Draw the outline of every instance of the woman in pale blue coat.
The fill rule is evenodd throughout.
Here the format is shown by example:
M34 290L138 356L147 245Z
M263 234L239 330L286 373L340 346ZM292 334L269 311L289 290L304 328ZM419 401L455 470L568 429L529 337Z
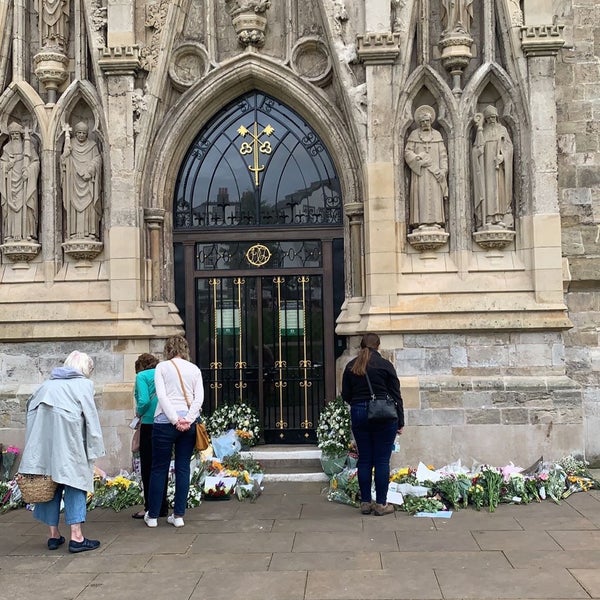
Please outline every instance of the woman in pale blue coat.
M93 478L94 460L105 454L100 424L94 400L94 386L89 377L93 369L93 360L86 354L74 350L66 360L63 367L53 369L51 376L28 400L27 410L26 438L20 468L20 473L49 475L59 485L53 499L47 502L35 504L33 517L49 526L48 549L55 550L66 541L58 528L61 500L64 501L65 523L70 526L69 552L76 553L93 550L99 547L100 541L84 538L81 525L86 519L86 508L87 492L93 492Z

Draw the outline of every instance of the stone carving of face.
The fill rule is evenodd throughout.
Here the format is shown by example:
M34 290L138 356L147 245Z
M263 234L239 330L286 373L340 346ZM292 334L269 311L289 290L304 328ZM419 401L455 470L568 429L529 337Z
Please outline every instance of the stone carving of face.
M419 119L419 125L421 129L425 131L429 131L431 128L431 118L429 114L423 113Z
M10 137L11 141L16 142L20 142L22 138L22 134L18 131L11 131L10 133Z
M74 132L76 137L79 142L83 142L87 140L88 134L87 130L80 128L82 129L78 129Z

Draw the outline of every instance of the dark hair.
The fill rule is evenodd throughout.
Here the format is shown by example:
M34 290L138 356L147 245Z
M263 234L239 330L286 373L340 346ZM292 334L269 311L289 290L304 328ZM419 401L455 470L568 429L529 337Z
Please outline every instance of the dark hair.
M178 335L170 337L166 340L164 348L164 359L169 360L175 357L179 357L189 361L190 359L189 347L187 341L183 336Z
M159 361L154 355L147 353L141 353L135 363L135 369L136 373L150 369L155 368Z
M351 373L361 376L365 375L366 371L366 368L370 358L371 350L378 350L380 343L380 339L378 335L374 333L365 333L361 340L359 353L351 369Z

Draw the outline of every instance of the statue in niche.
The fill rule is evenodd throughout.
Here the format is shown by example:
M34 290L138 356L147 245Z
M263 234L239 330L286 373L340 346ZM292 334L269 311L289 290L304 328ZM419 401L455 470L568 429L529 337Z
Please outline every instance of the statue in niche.
M441 0L442 9L442 16L443 34L448 35L453 33L466 34L470 34L470 30L473 17L473 0Z
M99 240L99 225L101 214L101 186L102 164L101 157L97 143L88 138L89 129L86 122L78 122L74 128L75 140L71 140L69 125L65 127L65 140L63 152L61 156L63 203L66 213L66 232L69 239L76 239Z
M435 110L426 104L415 109L414 120L419 127L410 133L405 150L405 160L410 168L410 191L409 202L410 224L414 229L433 228L441 229L445 226L444 200L448 198L448 187L447 183L448 163L447 153L443 139L439 131L433 129L432 125L436 118Z
M4 242L19 241L25 240L30 241L37 239L38 210L38 177L40 169L39 157L31 141L29 130L23 128L20 124L13 122L8 127L9 140L4 146L0 160L0 195L1 199L3 238Z
M69 32L68 28L69 22L69 2L66 0L39 0L40 32L42 46L58 48L66 52L68 46Z
M513 158L513 145L507 129L498 120L498 112L495 106L489 105L484 109L483 114L479 113L474 118L477 129L473 150L473 179L476 223L477 229L486 228L507 228L506 216L512 214Z

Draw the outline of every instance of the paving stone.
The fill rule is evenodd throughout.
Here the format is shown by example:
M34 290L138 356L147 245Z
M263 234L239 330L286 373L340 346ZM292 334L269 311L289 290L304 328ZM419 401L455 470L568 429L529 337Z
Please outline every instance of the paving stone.
M498 550L503 551L507 550L522 549L557 551L562 548L553 540L553 538L544 531L473 531L473 536L482 550Z
M470 532L440 531L435 530L433 531L414 532L409 536L405 536L398 532L396 533L398 540L398 546L400 551L414 552L439 551L455 552L474 551L479 550L478 546Z
M137 554L141 551L146 554L175 554L186 553L192 544L196 539L196 534L191 534L181 533L171 526L167 527L166 525L155 529L146 528L141 534L131 535L122 535L109 544L103 544L102 549L118 555Z
M596 568L587 569L581 568L576 569L571 569L571 575L579 582L592 598L600 598L600 571Z
M554 531L563 530L587 530L595 528L594 523L588 519L580 516L558 516L553 518L547 517L535 516L531 515L521 517L515 516L516 522L525 530L550 530ZM490 529L488 526L486 529Z
M274 531L273 533L234 533L198 534L191 549L192 553L211 551L217 553L242 553L255 552L259 550L263 552L291 552L295 534L286 532L279 533Z
M175 571L180 572L199 573L203 571L210 573L218 571L224 572L227 578L233 572L246 572L265 571L269 569L271 562L272 554L263 552L249 553L216 553L210 548L204 548L204 551L185 555L155 555L147 562L143 569L146 572L162 573Z
M422 567L431 569L446 568L464 569L466 565L473 568L490 569L507 568L511 566L504 553L497 551L460 552L426 551L424 552L381 552L381 559L384 569L399 572L412 572L413 569Z
M295 536L292 552L309 552L317 550L324 552L345 552L360 549L367 552L378 551L387 551L398 550L398 545L394 531L369 534L359 531L355 532L349 531L344 532L337 532L333 535L329 532L298 532Z
M565 550L596 550L600 548L600 530L594 530L592 531L548 531L548 534L553 537L556 542Z
M284 519L279 519L274 522L273 531L280 531L284 532L289 531L316 531L343 532L355 530L360 531L364 528L361 519L356 515L352 518L342 518L326 519L320 518Z
M345 571L343 577L339 577L335 571L319 571L309 572L305 600L430 600L443 598L433 570L420 568L414 570L409 574L401 572L392 573L388 572L363 570L359 571Z
M521 600L525 598L562 599L567 598L571 600L589 597L585 590L567 570L546 569L494 569L483 572L477 568L468 567L462 570L450 569L436 569L435 573L444 598L476 599L474 600L511 598Z
M226 577L225 573L222 577L216 577L210 573L204 574L194 593L190 596L190 600L230 600L238 598L245 600L305 600L306 572L301 571L283 572L270 572L244 573L242 577Z
M152 555L146 553L143 545L139 545L137 554L126 555L109 552L101 554L97 551L78 554L67 554L53 567L57 572L66 573L139 573L150 560Z
M381 557L379 552L293 552L291 553L274 553L269 567L269 571L290 571L295 570L316 571L320 570L333 571L338 571L366 569L371 570L381 569Z
M188 600L198 585L201 575L173 573L137 573L133 574L111 573L101 573L91 582L86 587L76 600L101 600L112 599L145 600L152 598L166 597L170 600ZM70 573L69 577L74 577Z
M552 552L546 551L517 550L504 551L504 554L511 565L515 568L537 568L549 570L554 568L561 569L563 568L568 569L580 568L585 569L600 569L600 549L592 550L576 550Z
M65 599L80 598L85 589L97 576L96 574L53 574L49 577L45 574L28 574L25 580L22 574L8 573L2 572L1 581L2 598L12 598L20 600L39 600L43 598L56 598L61 600Z

